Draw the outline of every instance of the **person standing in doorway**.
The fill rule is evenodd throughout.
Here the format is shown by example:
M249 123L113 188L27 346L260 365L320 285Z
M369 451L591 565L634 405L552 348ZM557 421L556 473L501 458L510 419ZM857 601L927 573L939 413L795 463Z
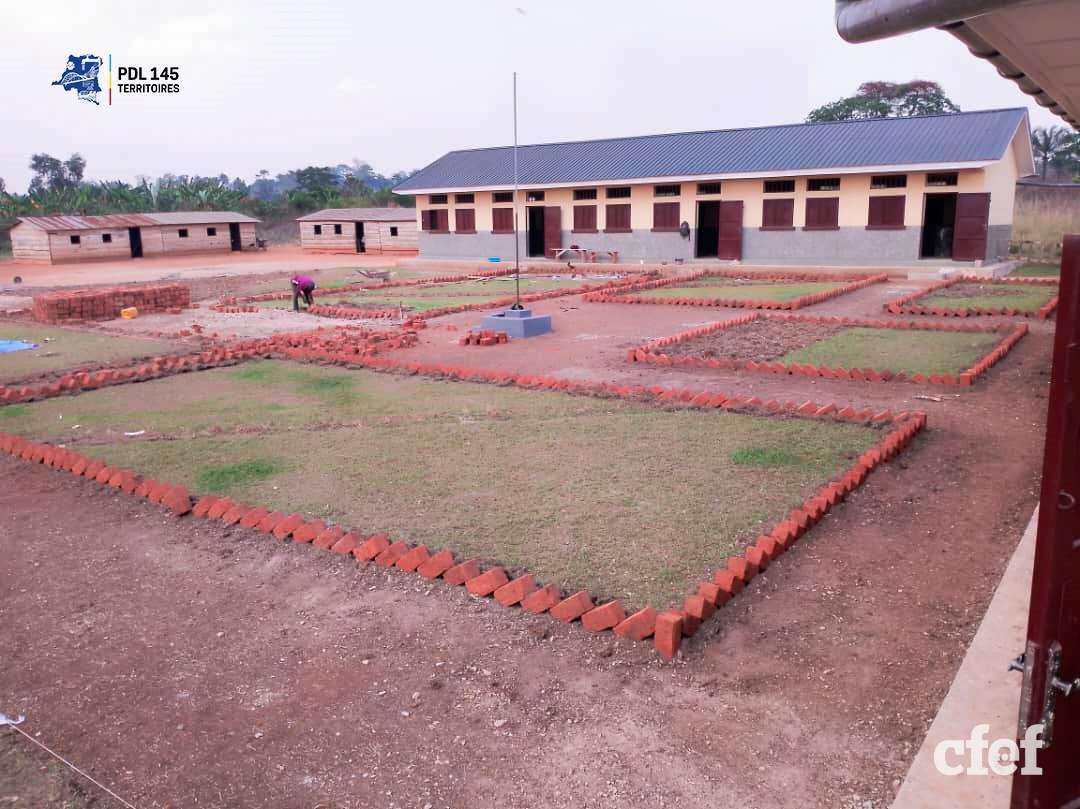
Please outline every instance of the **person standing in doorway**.
M298 274L291 278L291 283L293 295L293 307L294 311L299 312L299 301L302 296L307 308L313 305L313 291L316 285L313 279L305 275Z

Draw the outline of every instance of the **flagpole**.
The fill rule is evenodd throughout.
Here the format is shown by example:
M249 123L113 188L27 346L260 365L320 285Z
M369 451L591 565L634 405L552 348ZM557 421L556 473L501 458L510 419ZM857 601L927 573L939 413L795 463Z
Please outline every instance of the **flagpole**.
M519 206L518 143L517 100L516 70L513 75L513 161L514 187L513 193L514 213L515 280L516 300L512 308L521 310L520 291L520 259L518 214Z

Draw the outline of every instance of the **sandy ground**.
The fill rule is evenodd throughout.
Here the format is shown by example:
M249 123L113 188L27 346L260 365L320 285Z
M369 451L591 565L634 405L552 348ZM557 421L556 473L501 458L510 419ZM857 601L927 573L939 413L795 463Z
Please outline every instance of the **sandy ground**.
M389 328L386 321L349 320L310 315L302 311L297 313L289 309L263 309L256 313L229 313L212 311L204 304L197 309L188 309L177 315L158 313L140 316L132 320L119 319L105 322L97 326L98 330L124 335L136 335L151 336L157 334L175 335L182 330L190 330L193 324L203 326L203 335L210 336L217 335L223 339L234 337L242 338L266 336L280 332L303 331L349 324L374 325L380 328Z
M564 376L692 386L710 390L927 410L928 430L684 644L680 660L663 665L649 649L471 599L461 589L364 567L301 547L186 518L178 522L154 507L59 472L4 459L0 466L0 649L0 710L29 714L30 726L139 806L292 807L702 807L881 809L888 805L946 690L1037 498L1052 324L1040 323L985 379L966 391L908 384L876 384L628 365L625 350L647 339L740 313L735 310L589 303L568 297L534 305L556 316L554 335L497 347L460 347L444 324L472 325L475 313L443 318L424 333L421 345L396 355ZM882 301L915 286L891 283L835 299L808 312L879 316Z

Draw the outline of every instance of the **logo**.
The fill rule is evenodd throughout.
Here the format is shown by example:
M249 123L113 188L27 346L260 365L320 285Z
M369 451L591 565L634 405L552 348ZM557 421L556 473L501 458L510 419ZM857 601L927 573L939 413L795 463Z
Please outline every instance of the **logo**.
M1040 737L1043 731L1043 724L1034 724L1027 727L1023 738L1018 745L1013 738L1002 738L991 741L986 737L991 727L987 724L980 724L973 728L969 739L944 739L936 745L933 755L933 763L940 774L948 776L966 775L987 775L991 772L996 775L1005 776L1014 774L1020 765L1020 773L1024 775L1041 775L1043 770L1036 762L1037 751L1044 745ZM966 765L964 759L965 749L968 753ZM953 761L948 760L951 752Z
M75 90L78 99L98 105L97 95L102 91L98 78L99 72L103 62L101 57L91 54L86 54L78 56L69 55L66 66L60 78L52 83L52 86L62 86L65 91Z

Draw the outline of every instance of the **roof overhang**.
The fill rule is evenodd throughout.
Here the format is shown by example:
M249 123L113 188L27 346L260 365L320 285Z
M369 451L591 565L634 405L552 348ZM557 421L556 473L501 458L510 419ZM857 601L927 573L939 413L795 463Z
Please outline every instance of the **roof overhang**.
M1013 81L1038 104L1054 112L1075 128L1080 128L1080 17L1075 0L837 0L835 12L838 33L847 41L856 43L876 40L933 27L947 31L964 43L974 55L991 62L1002 76Z
M521 183L519 187L531 190L569 188L622 186L640 184L659 184L685 182L697 182L790 177L894 173L914 171L949 171L967 169L981 169L995 162L991 160L963 162L841 167L764 172L646 177L539 184ZM487 191L513 191L513 185L484 185L480 186L437 187L400 190L395 189L395 193L406 195Z

